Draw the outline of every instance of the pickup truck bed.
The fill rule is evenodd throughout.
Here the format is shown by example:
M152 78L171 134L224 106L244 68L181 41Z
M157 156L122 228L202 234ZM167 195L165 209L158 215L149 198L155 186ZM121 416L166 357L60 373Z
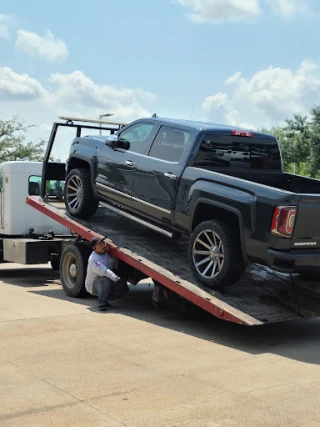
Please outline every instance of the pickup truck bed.
M239 178L269 186L275 188L295 193L310 194L320 194L320 181L315 179L287 173L286 172L268 171L240 170L242 169L236 170L224 169L222 173Z
M27 197L27 203L44 214L69 227L74 233L87 239L95 235L107 236L110 241L110 249L113 255L142 271L159 282L217 317L234 322L251 326L320 316L320 291L318 282L304 281L297 275L293 275L293 282L289 275L281 275L259 265L250 265L245 274L239 282L227 288L222 292L211 290L196 283L189 269L187 258L187 237L180 240L172 240L156 232L150 230L103 207L99 207L97 213L88 220L74 220L67 215L64 203L50 203L38 197Z

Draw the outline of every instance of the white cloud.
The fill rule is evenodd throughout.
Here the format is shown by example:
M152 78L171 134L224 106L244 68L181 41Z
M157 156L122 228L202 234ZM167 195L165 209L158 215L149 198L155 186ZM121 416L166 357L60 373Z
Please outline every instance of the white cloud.
M224 81L228 89L227 93L218 93L205 99L203 107L207 120L221 121L231 125L237 125L247 127L257 127L277 125L295 113L305 113L319 101L320 81L320 65L312 61L307 60L302 62L297 70L270 67L256 73L250 78L245 78L238 72Z
M228 21L239 21L252 22L252 20L262 15L261 5L269 7L274 14L284 19L290 19L294 18L299 14L308 14L310 11L308 5L308 0L227 0L174 0L172 1L179 4L191 12L187 13L188 18L197 23L211 23L216 24Z
M22 52L24 52L32 56L38 56L42 57L50 62L63 61L69 56L68 49L65 43L60 39L56 37L49 31L47 31L44 37L39 36L38 34L21 29L17 31L18 37L15 44L16 49Z
M259 0L177 0L175 1L185 8L193 10L187 16L194 21L200 23L208 22L209 23L220 23L224 21L250 21L254 18L258 17L260 14Z
M9 28L12 22L12 17L8 15L4 14L0 14L0 39L4 39L9 38Z
M154 100L154 95L139 89L136 90L125 88L118 89L114 87L106 85L99 85L93 82L93 80L87 77L80 71L76 71L70 74L52 74L50 80L54 84L58 85L59 88L56 94L58 97L98 106L105 106L109 99L130 102L137 98L145 100Z
M51 91L51 102L56 105L61 105L64 110L68 109L68 111L73 110L91 111L95 110L100 113L112 111L119 120L127 119L131 119L138 116L140 117L149 114L140 104L141 101L153 101L156 96L141 89L117 88L112 86L96 84L93 80L84 75L81 71L76 71L70 74L51 74L50 82L57 88Z
M47 94L39 82L31 77L27 74L20 74L13 72L10 68L6 67L0 67L0 100L18 101L26 101L35 100L43 97Z
M98 119L100 114L109 113L115 113L109 120L113 121L128 122L143 117L150 117L151 113L145 108L144 104L152 102L156 99L155 95L141 89L121 88L105 85L99 85L79 71L68 74L52 74L48 82L45 86L26 74L19 74L7 67L0 67L0 118L9 117L13 114L19 114L27 123L36 125L28 131L28 137L34 139L41 138L48 140L52 124L61 115ZM56 157L66 158L72 137L71 133L64 132L64 139L58 142L58 151L52 154Z
M305 12L308 10L307 1L305 0L267 0L274 14L283 18L287 19L291 19L295 17L299 12Z

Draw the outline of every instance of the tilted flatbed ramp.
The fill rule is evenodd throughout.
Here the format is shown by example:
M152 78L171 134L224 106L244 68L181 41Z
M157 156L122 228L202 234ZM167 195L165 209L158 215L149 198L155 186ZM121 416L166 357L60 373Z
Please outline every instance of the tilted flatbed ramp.
M232 322L251 326L320 316L320 287L318 283L301 280L298 276L293 280L288 276L276 274L264 267L254 265L247 268L247 272L239 282L227 288L222 292L211 290L196 283L189 269L187 255L188 239L173 240L114 213L104 207L100 207L95 215L89 220L72 219L66 212L64 203L49 202L38 197L33 196L27 198L27 203L34 208L65 226L74 233L89 241L94 236L107 236L110 253L114 256L145 274L182 297L217 317Z

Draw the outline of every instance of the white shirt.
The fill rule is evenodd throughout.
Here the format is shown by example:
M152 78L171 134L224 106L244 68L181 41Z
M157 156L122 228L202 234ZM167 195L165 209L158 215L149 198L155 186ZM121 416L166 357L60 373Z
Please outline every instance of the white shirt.
M96 278L105 276L113 281L117 281L119 279L117 275L111 270L113 263L113 259L107 252L104 254L99 254L93 251L89 258L88 262L87 273L85 284L86 288L89 293L92 293L92 287L93 283Z

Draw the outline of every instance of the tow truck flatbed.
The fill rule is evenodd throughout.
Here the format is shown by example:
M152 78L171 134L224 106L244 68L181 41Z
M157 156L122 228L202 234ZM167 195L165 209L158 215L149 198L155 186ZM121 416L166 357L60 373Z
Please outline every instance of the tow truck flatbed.
M63 202L51 202L40 197L32 196L27 198L27 204L65 226L74 234L90 241L93 236L106 236L110 253L123 262L133 267L183 298L221 319L240 324L252 326L320 316L320 293L319 284L314 281L304 281L298 276L281 275L258 265L249 266L245 275L238 283L227 288L222 292L203 287L195 281L189 269L187 255L187 243L185 239L173 240L121 216L104 207L99 207L98 212L89 220L74 219L68 216Z

